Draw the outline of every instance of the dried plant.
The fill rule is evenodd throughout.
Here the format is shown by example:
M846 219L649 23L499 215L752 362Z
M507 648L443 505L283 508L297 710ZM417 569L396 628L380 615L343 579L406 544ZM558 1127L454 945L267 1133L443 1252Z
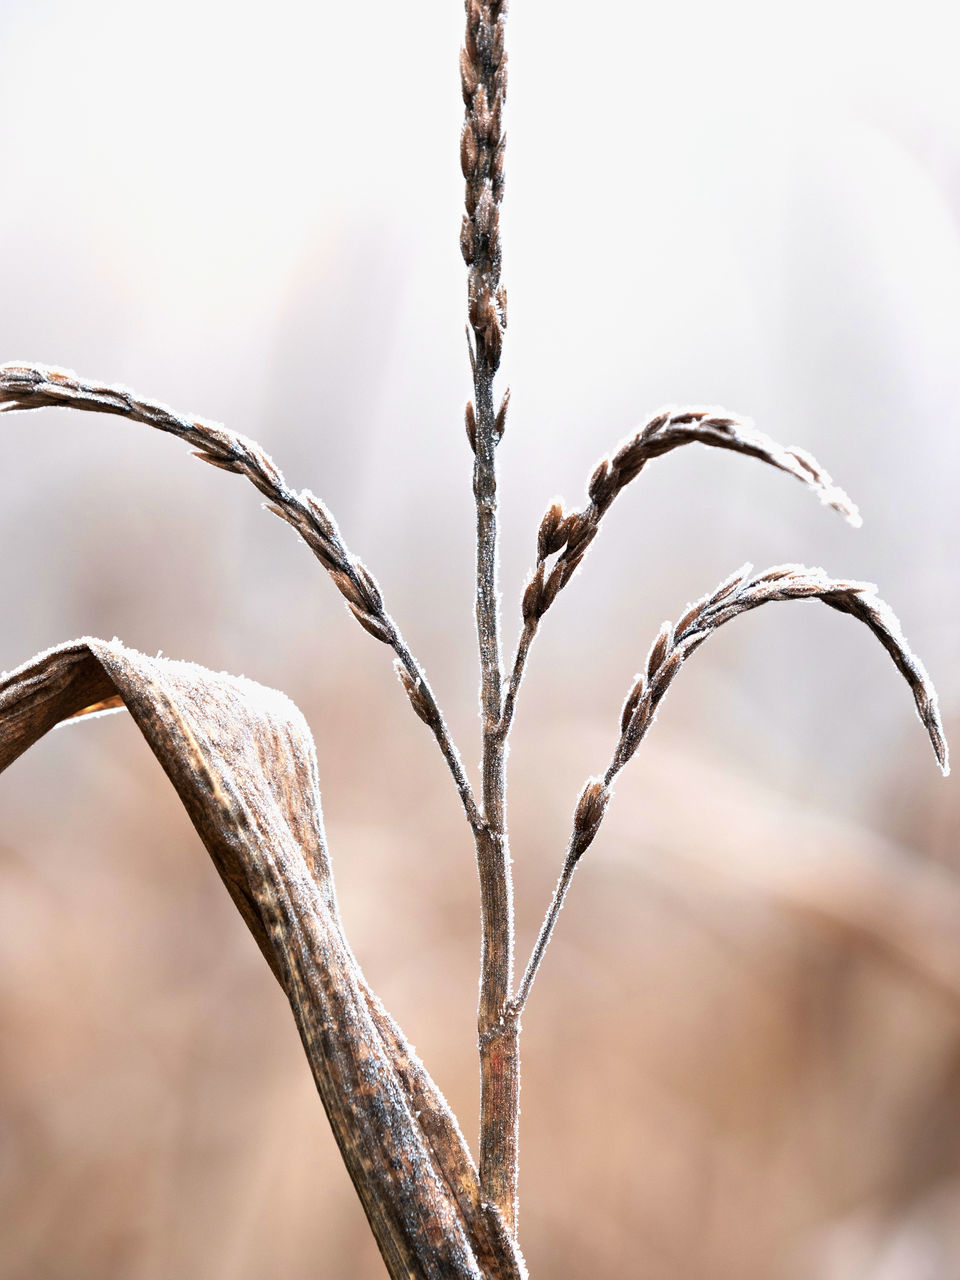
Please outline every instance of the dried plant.
M753 457L799 479L853 524L860 521L855 507L818 463L801 449L783 447L721 409L665 409L595 468L579 511L552 504L538 528L535 567L522 595L520 640L505 681L498 585L497 446L505 431L509 393L493 394L508 316L501 267L499 212L504 188L505 4L497 0L466 0L466 35L460 64L465 113L460 149L466 192L460 243L468 271L468 337L474 391L465 412L477 516L476 611L481 683L482 777L475 793L422 668L407 646L370 571L347 547L330 511L308 490L294 491L259 445L212 423L180 414L119 387L86 381L62 370L18 362L0 367L0 412L59 407L119 415L180 437L207 463L246 477L313 551L364 630L393 651L400 682L416 715L429 727L452 776L476 844L482 927L478 1044L481 1075L481 1124L476 1164L452 1113L402 1034L366 983L343 933L323 831L313 743L301 715L285 696L245 680L88 638L52 649L0 679L0 770L62 720L126 707L173 783L230 894L289 1000L329 1120L391 1276L518 1278L526 1273L518 1242L518 1137L521 1018L576 867L601 828L617 776L634 755L685 660L721 625L763 604L813 598L866 624L908 682L942 770L947 772L947 753L932 685L890 611L868 584L828 578L822 570L786 564L752 576L748 565L661 630L626 699L612 756L603 774L587 780L576 804L566 857L536 945L518 983L515 979L513 893L506 813L506 748L532 642L545 614L581 564L611 503L652 459L693 442Z

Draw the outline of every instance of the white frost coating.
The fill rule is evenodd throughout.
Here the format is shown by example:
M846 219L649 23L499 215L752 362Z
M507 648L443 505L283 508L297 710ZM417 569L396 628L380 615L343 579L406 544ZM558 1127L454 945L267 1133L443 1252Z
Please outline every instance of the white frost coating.
M484 1204L484 1208L500 1223L505 1234L512 1239L516 1259L521 1280L529 1280L529 1272L518 1242L504 1220L501 1211L495 1204Z
M800 480L815 490L821 503L838 512L854 528L861 528L863 521L858 507L841 487L834 484L832 478L808 451L798 446L788 446L785 451L772 437L755 428L751 420L744 419L743 424L745 438L752 440L766 449L772 458L776 458L781 465L792 455L799 465L788 469ZM804 464L809 464L810 472L806 470Z
M863 521L859 508L848 499L844 491L835 486L825 486L816 490L821 503L837 511L844 500L849 504L850 510L841 512L846 522L853 528L862 528Z

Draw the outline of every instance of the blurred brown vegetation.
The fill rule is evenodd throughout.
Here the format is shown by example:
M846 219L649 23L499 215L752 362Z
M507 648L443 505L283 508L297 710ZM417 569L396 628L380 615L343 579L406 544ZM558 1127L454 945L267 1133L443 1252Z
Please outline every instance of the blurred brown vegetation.
M620 795L608 835L582 870L526 1021L523 1139L523 1239L534 1275L677 1277L949 1277L960 1263L960 886L953 868L761 789L664 730ZM68 827L35 801L30 839L18 836L3 849L0 1003L3 1025L3 1276L8 1277L378 1277L382 1268L329 1135L285 1004L133 727L121 716L61 731L6 776L9 789L65 789L78 825ZM404 792L407 722L379 729L396 772L363 781L327 760L338 815L331 830L347 927L369 978L417 1044L469 1133L476 1124L476 1070L470 1049L478 931L468 842L458 835L453 807ZM602 749L604 736L588 723L559 715L537 735L541 771L514 815L527 937L555 859L540 822L571 739ZM343 688L310 709L315 724L356 718L358 693ZM950 818L931 783L922 843Z
M949 736L957 711L960 343L960 111L946 4L924 0L907 26L856 0L813 5L789 32L752 0L716 7L703 2L646 15L611 4L592 33L516 5L505 243L512 420L504 444L504 601L509 636L539 517L556 491L578 500L595 459L663 401L720 402L813 451L862 506L866 528L854 535L792 482L736 457L665 458L623 500L537 642L512 756L512 827L524 955L556 878L577 788L609 758L621 700L659 625L741 563L801 560L879 583L940 689ZM869 635L827 610L794 606L745 619L703 648L678 680L579 872L525 1018L521 1180L521 1236L533 1276L699 1280L954 1280L960 1273L960 791L939 778L906 691ZM466 390L457 162L459 6L318 10L279 0L270 21L249 20L213 0L148 6L12 2L1 9L0 154L4 155L2 357L49 360L130 385L259 438L291 479L327 500L424 662L471 769L477 756L468 449L460 427ZM5 1280L358 1280L383 1271L323 1118L287 1008L153 760L124 715L52 733L0 779L0 1276ZM314 726L333 863L349 937L372 984L411 1038L472 1137L476 1127L475 1007L479 938L473 853L448 778L377 645L361 633L308 555L239 481L198 465L175 443L124 423L50 413L3 421L0 478L0 667L85 632L241 673L289 692ZM559 130L547 83L579 59L583 100ZM396 67L404 71L404 146L384 146L383 119L397 120ZM557 174L578 174L555 218ZM157 70L192 94L155 91Z

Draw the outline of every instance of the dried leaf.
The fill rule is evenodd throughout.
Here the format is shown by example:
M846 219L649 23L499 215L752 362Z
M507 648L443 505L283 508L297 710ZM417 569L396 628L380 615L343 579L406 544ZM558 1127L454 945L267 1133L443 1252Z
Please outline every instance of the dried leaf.
M323 830L313 742L303 717L286 696L246 680L126 649L121 644L88 638L54 649L0 679L0 771L60 721L121 699L169 776L227 888L290 1001L325 1109L391 1274L396 1278L439 1276L520 1280L524 1266L498 1215L482 1203L477 1173L454 1118L421 1063L369 990L342 931Z

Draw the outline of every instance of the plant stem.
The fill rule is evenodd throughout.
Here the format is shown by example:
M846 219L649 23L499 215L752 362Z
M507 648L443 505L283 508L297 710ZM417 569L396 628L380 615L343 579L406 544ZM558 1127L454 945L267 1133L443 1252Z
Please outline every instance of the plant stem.
M475 829L481 902L482 946L478 1028L481 1080L480 1179L485 1197L497 1207L511 1231L516 1227L519 1082L518 1020L509 1015L514 945L513 894L506 829L505 735L500 731L503 705L500 620L497 591L498 559L496 447L505 427L506 397L497 411L492 386L500 361L506 318L506 294L500 282L501 255L499 209L504 187L502 115L506 88L506 57L504 51L505 0L466 0L466 33L460 63L465 119L461 137L461 165L466 183L461 248L468 270L468 315L473 337L471 357L475 398L467 407L466 429L475 456L473 482L477 513L476 612L481 674L482 742L482 827Z
M511 1230L515 1230L517 1214L518 1137L520 1072L518 1020L508 1016L512 979L514 939L513 886L506 829L505 740L501 733L502 687L500 620L497 595L498 538L492 372L478 359L475 380L477 436L474 481L477 509L477 580L476 615L480 655L483 734L482 761L482 799L485 824L476 837L481 896L482 942L478 1030L481 1073L480 1180L485 1195L498 1207Z
M504 698L499 733L504 742L509 734L515 711L517 697L524 673L528 654L537 630L537 619L525 621L518 644L506 694Z

